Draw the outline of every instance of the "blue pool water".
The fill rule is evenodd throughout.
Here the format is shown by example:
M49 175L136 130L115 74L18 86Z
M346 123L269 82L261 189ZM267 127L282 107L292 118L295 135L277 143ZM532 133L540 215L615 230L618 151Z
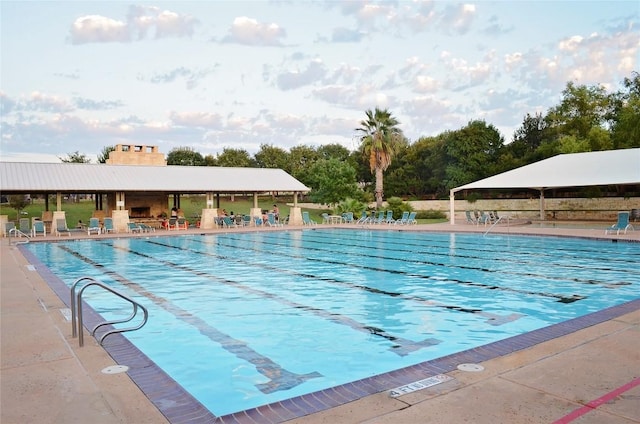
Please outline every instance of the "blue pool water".
M90 240L30 244L25 246L69 286L79 277L91 276L134 298L149 309L149 323L142 329L125 336L214 414L224 415L391 371L510 337L636 299L640 290L637 265L640 261L640 244L597 240L542 237L357 230L319 229L290 231ZM88 289L83 298L106 319L128 316L131 307L101 291Z

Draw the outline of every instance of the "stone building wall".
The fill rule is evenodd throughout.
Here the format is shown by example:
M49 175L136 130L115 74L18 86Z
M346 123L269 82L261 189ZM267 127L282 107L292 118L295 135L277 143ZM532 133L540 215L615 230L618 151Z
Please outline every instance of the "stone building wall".
M109 157L106 161L107 164L130 165L166 166L167 164L164 154L159 152L158 146L134 145L129 145L117 144L115 150L109 153Z
M640 209L640 197L627 198L621 197L607 197L605 198L545 198L544 206L546 219L571 220L616 220L618 211L630 211L634 209ZM530 199L480 199L472 203L465 200L455 200L456 219L464 218L466 210L479 210L503 212L514 218L532 219L536 220L540 219L540 202L538 198ZM449 200L429 200L425 201L409 201L416 211L426 211L431 210L440 211L449 216Z

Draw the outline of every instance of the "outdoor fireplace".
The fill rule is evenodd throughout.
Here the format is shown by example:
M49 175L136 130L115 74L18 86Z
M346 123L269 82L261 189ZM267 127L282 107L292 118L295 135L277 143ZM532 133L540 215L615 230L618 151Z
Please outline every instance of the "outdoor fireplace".
M130 218L149 218L150 216L150 207L132 207L130 213Z

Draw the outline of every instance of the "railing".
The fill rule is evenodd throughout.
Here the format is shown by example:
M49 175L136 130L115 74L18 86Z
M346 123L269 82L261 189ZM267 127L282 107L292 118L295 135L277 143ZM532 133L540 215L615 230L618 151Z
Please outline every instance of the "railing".
M72 338L78 337L80 347L84 345L83 333L82 295L85 289L91 286L96 285L108 291L129 302L133 305L133 311L131 315L125 319L109 321L105 321L99 324L91 330L90 335L94 336L97 329L103 326L128 322L132 320L137 314L139 307L143 312L143 320L139 325L125 328L118 328L110 330L104 333L99 340L100 346L105 338L112 334L138 330L144 326L148 319L148 312L146 308L125 295L91 277L81 277L73 283L70 290L71 302ZM78 285L84 281L90 281L79 290L77 294L75 292Z
M487 229L483 235L483 237L487 235L498 223L502 221L504 217L499 217L499 218L495 220L489 228L490 229ZM507 223L507 227L508 229L510 228L509 223L510 223L509 218L509 216L506 216Z
M29 243L30 239L30 235L26 234L17 228L10 228L8 231L9 246L10 245L12 244L11 238L12 234L17 238L20 238L25 237L25 241L16 241L16 244L24 244Z

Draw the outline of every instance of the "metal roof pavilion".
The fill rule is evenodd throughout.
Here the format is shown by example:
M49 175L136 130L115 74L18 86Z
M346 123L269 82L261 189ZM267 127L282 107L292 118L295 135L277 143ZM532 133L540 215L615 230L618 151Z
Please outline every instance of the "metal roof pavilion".
M309 192L309 188L281 169L264 168L173 166L118 165L101 164L0 162L0 189L3 194L18 193L57 192L69 193L120 192L166 192L189 193L221 192L226 193L278 191L299 192Z
M496 175L454 188L450 190L450 223L454 223L454 207L455 193L462 190L473 189L529 188L540 190L541 196L541 219L544 211L544 190L551 188L609 185L621 185L640 184L640 148L565 154L559 155Z

